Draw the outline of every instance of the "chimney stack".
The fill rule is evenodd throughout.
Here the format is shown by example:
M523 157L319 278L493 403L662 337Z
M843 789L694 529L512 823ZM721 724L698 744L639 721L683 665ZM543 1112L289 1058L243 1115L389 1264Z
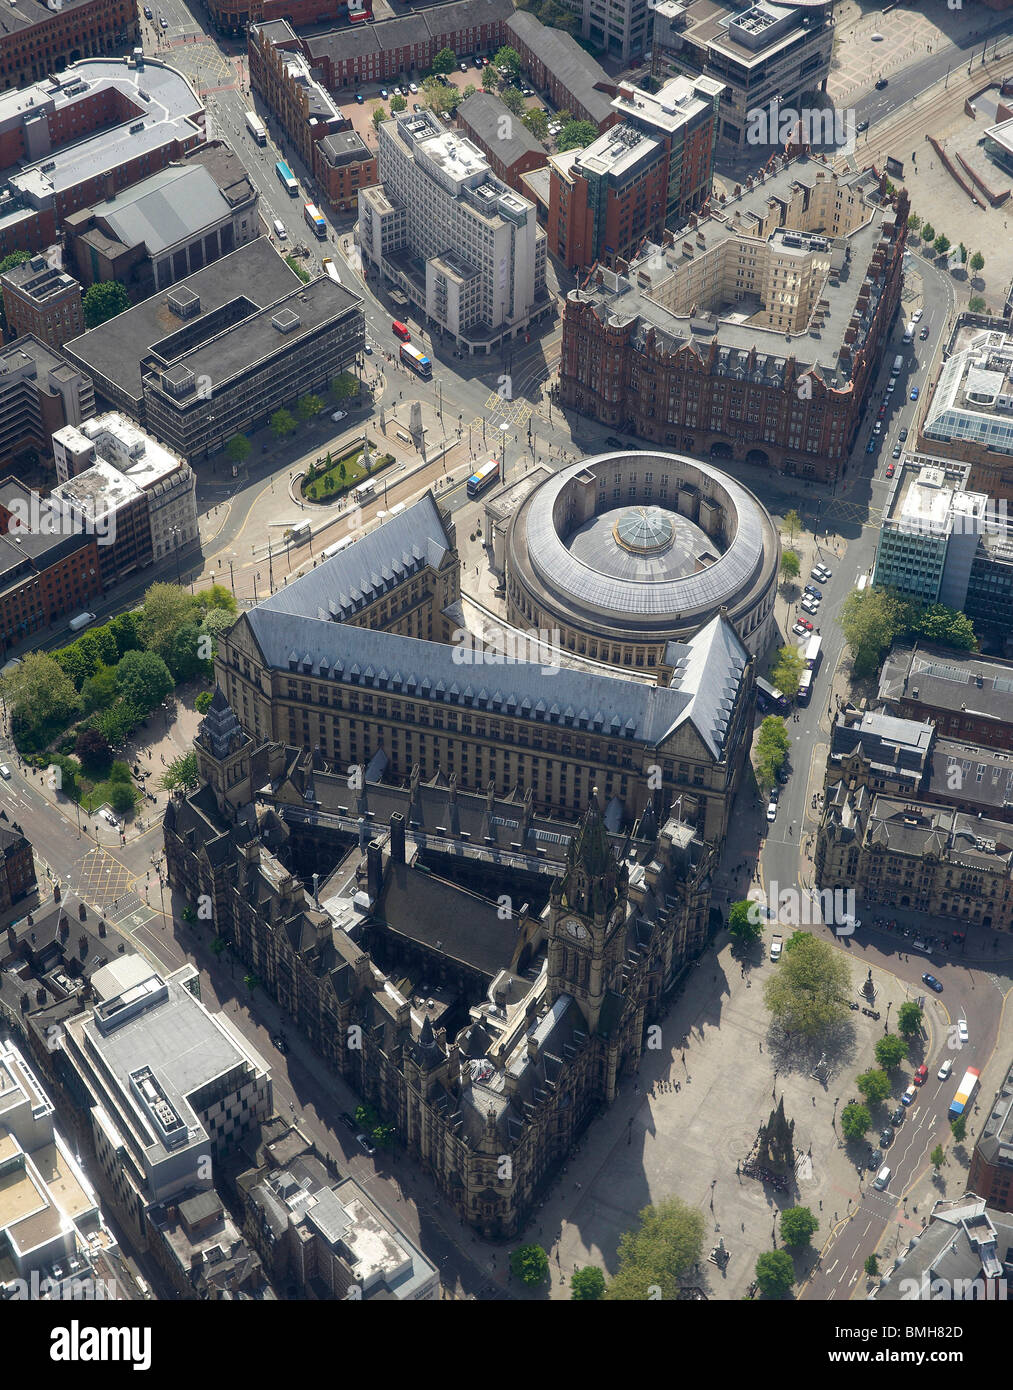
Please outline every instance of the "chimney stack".
M367 848L367 890L371 899L375 903L379 898L381 892L383 879L382 864L382 850L380 842L374 839L369 844Z
M404 816L399 812L394 812L390 820L390 854L392 863L398 865L404 865L406 861L405 848L405 823Z

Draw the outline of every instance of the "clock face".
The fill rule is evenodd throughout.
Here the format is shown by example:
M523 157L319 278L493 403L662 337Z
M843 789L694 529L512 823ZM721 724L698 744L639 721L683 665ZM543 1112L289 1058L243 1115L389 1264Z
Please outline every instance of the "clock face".
M572 917L565 920L562 925L567 934L576 940L583 941L589 938L589 933L586 927L575 918Z

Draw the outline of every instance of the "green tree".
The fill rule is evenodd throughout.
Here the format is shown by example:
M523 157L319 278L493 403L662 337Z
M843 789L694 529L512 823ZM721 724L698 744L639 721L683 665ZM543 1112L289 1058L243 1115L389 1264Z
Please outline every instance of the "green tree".
M909 1039L919 1034L922 1028L923 1014L922 1009L913 1001L906 1001L899 1006L897 1023L901 1034Z
M780 770L786 763L790 747L790 741L784 720L777 716L767 716L761 724L755 747L755 767L757 779L764 790L772 786Z
M492 66L497 69L506 68L514 80L518 80L521 74L522 66L522 60L517 50L507 44L497 50L492 60Z
M143 598L138 629L142 643L147 649L165 657L170 650L177 631L193 619L194 601L191 595L179 585L160 582L149 587Z
M10 710L14 720L35 726L51 722L69 723L80 707L80 698L71 680L51 656L41 652L30 652L22 659L21 664L0 679L0 694Z
M784 948L785 953L791 952L792 950L796 949L808 938L813 938L813 933L801 930L795 930L785 943Z
M934 241L936 234L935 230L931 223L926 222L921 229L921 234L922 238L925 243L930 243Z
M934 239L933 247L934 251L940 255L944 254L950 249L951 243L945 235L941 234Z
M523 123L536 140L543 141L548 137L548 119L542 110L533 108L526 112L522 118Z
M204 616L201 623L200 634L212 637L212 659L217 646L217 640L235 624L235 614L229 612L225 609L216 607L209 610ZM211 672L207 672L210 679Z
M747 900L742 900L732 904L729 910L728 929L730 934L736 942L742 945L750 945L762 936L762 923L756 905Z
M225 449L226 458L233 464L243 464L253 449L250 441L245 434L237 433L229 439Z
M966 1137L966 1121L965 1116L961 1115L950 1122L950 1126L951 1132L955 1141L960 1142Z
M916 214L913 213L909 215L907 223L908 230L913 233L918 231L922 224L921 218Z
M75 740L74 751L80 762L83 770L92 776L101 776L105 774L111 762L111 750L107 740L98 729L91 728L82 729Z
M785 1209L782 1213L780 1223L780 1233L782 1241L787 1247L798 1248L809 1245L812 1237L818 1229L820 1223L808 1207L794 1207Z
M174 682L165 661L153 651L134 651L126 654L117 666L117 685L121 695L136 710L146 713L155 707L172 691Z
M984 310L986 306L985 300L979 296L972 296L969 301L968 308L972 314L981 314Z
M556 140L557 150L561 152L576 148L583 148L594 141L599 133L596 127L590 121L572 120L562 127Z
M879 1270L877 1258L875 1254L870 1254L866 1259L864 1265L864 1271L868 1276L873 1277L878 1276Z
M167 790L194 790L199 784L199 777L196 752L192 749L178 756L168 764L161 780L162 787Z
M549 1262L545 1250L537 1244L527 1244L510 1253L510 1272L525 1285L531 1287L542 1284L548 1276Z
M929 1156L932 1164L937 1173L946 1161L944 1149L941 1144L938 1144L931 1152Z
M251 994L260 986L261 982L258 975L252 972L244 974L244 984Z
M907 627L908 609L893 592L879 587L870 587L863 590L854 590L846 599L842 607L839 623L852 654L855 676L862 677L872 675L878 668L883 657L895 639Z
M324 408L324 403L318 395L309 393L302 396L299 400L296 407L296 416L300 422L305 423L320 414Z
M164 661L167 665L175 683L189 681L203 671L207 672L207 662L199 656L199 642L201 634L196 622L188 622L178 629L174 635Z
M85 327L90 330L115 317L129 307L129 299L125 287L119 282L114 280L94 284L87 289L82 300Z
M784 1250L775 1250L762 1253L757 1259L755 1267L755 1279L764 1297L774 1299L783 1298L795 1282L794 1268L791 1259Z
M862 1139L872 1125L871 1114L867 1106L858 1102L853 1102L845 1106L841 1113L840 1121L842 1131L846 1139L856 1141Z
M519 90L513 86L503 91L500 99L514 117L522 117L525 111L525 101Z
M121 815L125 815L133 811L136 804L138 792L132 783L118 781L109 783L108 802L113 811Z
M222 609L226 611L234 618L238 611L236 600L229 588L223 584L214 583L207 588L200 590L191 600L198 610L206 615L216 609Z
M874 1049L876 1059L880 1066L889 1071L899 1066L907 1055L907 1045L901 1037L893 1034L887 1034L877 1042Z
M958 248L959 258L962 265L967 263L968 259L968 251L964 243L960 242Z
M211 940L211 950L216 956L216 958L220 958L229 945L226 939L218 935Z
M477 88L474 83L470 83L465 86L462 96L462 100L466 100L477 93Z
M805 668L805 659L803 654L796 646L786 645L780 648L770 678L773 684L789 698L793 698L798 692L802 672Z
M873 1105L882 1103L890 1093L891 1086L887 1073L879 1068L872 1068L861 1074L856 1079L856 1086L868 1103Z
M662 1300L674 1301L679 1298L680 1280L700 1259L704 1230L704 1214L675 1196L640 1210L638 1227L622 1234L618 1251L618 1270L605 1295L607 1301L643 1301L653 1286L660 1287Z
M305 270L294 256L287 254L284 258L286 263L289 267L303 283L308 283L311 278L310 274Z
M211 691L202 691L197 694L194 702L195 710L202 715L206 714L214 697Z
M801 564L799 556L794 550L787 549L782 552L780 567L780 573L786 587L792 581L798 579L801 571Z
M594 1266L588 1266L581 1269L575 1270L571 1278L571 1301L597 1301L603 1298L606 1286L604 1276L601 1270Z
M393 114L407 109L408 102L404 96L394 95L390 101L390 109Z
M801 517L796 509L792 508L786 514L782 522L783 529L787 530L789 538L789 544L793 543L795 535L799 533L803 530L803 522Z
M978 644L972 621L964 612L952 609L942 604L936 603L927 606L915 615L911 624L913 632L936 644L946 645L964 650L975 650Z
M111 706L98 716L97 726L113 747L119 746L130 735L142 716L130 701L120 698Z
M372 107L371 117L375 130L382 123L389 118L389 114L386 109L382 104L377 104Z
M101 666L94 674L83 682L81 689L82 710L86 714L90 714L97 710L107 709L116 700L118 693L116 682L116 666Z
M291 435L297 428L297 422L291 413L286 408L279 408L270 417L270 427L276 438L281 439Z
M764 987L765 1005L787 1034L813 1038L824 1034L847 1017L850 976L847 963L828 943L814 936L809 935L783 956L780 970L769 977Z
M436 54L432 64L432 72L439 74L445 74L453 71L457 64L456 54L450 47L445 47Z
M969 263L970 269L977 275L984 267L985 261L980 251L976 251L971 256Z

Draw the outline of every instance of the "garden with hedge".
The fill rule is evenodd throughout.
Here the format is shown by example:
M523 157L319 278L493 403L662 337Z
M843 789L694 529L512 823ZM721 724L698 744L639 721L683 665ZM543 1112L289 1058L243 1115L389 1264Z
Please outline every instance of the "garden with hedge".
M193 595L175 584L157 583L147 590L141 607L84 632L71 643L53 652L32 652L0 681L0 692L8 707L14 744L26 762L52 771L62 792L90 812L106 804L122 815L133 809L139 795L126 762L115 758L115 753L177 686L199 678L211 682L217 637L235 622L236 603L228 589L217 585ZM210 689L199 692L195 702L198 712L204 712L212 699Z
M347 492L364 479L394 461L391 453L385 453L375 460L372 469L363 468L360 461L364 445L360 442L338 456L329 452L308 468L302 480L301 488L304 498L314 502L328 502ZM368 450L374 447L373 441L367 439L364 444Z

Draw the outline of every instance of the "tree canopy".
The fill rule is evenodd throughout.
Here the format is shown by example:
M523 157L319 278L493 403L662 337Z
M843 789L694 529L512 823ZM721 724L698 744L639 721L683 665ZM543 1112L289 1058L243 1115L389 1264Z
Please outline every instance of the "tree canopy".
M805 668L805 660L801 651L793 645L785 645L780 648L770 676L772 683L788 697L793 698L798 692L802 672Z
M780 970L770 976L763 989L767 1009L788 1033L817 1037L842 1021L848 1012L847 998L850 988L850 975L846 961L826 942L810 934L806 934L783 956Z
M606 1299L612 1301L639 1301L645 1299L653 1287L660 1287L662 1300L678 1300L681 1278L700 1260L704 1230L704 1214L675 1196L643 1209L639 1214L639 1226L623 1234L619 1244L617 1274L608 1287Z
M496 69L506 68L514 79L520 78L522 63L519 53L512 46L504 45L497 50L492 60L492 64Z
M790 738L787 732L785 721L777 716L766 716L761 724L755 747L755 770L758 781L765 790L773 785L779 772L787 760L790 748Z
M168 790L180 789L185 791L195 789L199 783L199 778L196 751L191 749L173 760L168 764L161 780L162 787Z
M94 284L87 289L82 300L85 327L90 330L118 315L129 307L129 298L125 288L119 281L109 281Z
M762 1293L766 1298L782 1298L790 1289L795 1281L794 1267L788 1254L782 1250L773 1250L762 1253L757 1259L755 1267L755 1279Z
M562 152L576 148L584 148L595 140L599 133L595 125L588 121L578 120L570 120L562 129L556 139L557 151Z
M589 1266L575 1270L571 1279L571 1301L596 1301L603 1298L605 1291L605 1280L602 1272L597 1266Z
M794 1207L785 1209L781 1214L780 1228L781 1240L789 1247L797 1248L809 1245L811 1238L819 1228L819 1221L808 1207Z
M780 565L780 572L783 580L789 582L798 578L801 571L801 563L797 552L791 549L785 549L782 553Z
M731 936L742 945L752 944L762 936L762 923L754 904L747 900L742 900L732 904L729 910L728 929Z
M449 47L445 47L436 54L432 64L432 71L435 73L448 73L454 70L457 64L456 56L453 50Z
M839 622L852 655L854 674L858 677L870 676L876 672L884 656L898 635L904 630L907 617L904 604L890 591L877 586L854 591L847 597L842 607Z
M859 1102L854 1102L846 1104L841 1113L840 1120L841 1128L847 1140L861 1140L871 1126L872 1121L871 1114L867 1106Z
M891 1088L890 1080L886 1072L880 1068L871 1068L856 1078L856 1086L868 1103L875 1105L881 1103L889 1096Z
M884 1069L889 1070L896 1068L907 1056L907 1045L903 1039L894 1034L887 1034L877 1042L874 1050L876 1059Z
M909 1038L918 1034L922 1029L923 1011L915 1001L906 1001L900 1005L898 1012L898 1027L902 1035Z
M121 695L141 714L147 713L163 700L173 689L174 682L165 661L153 651L134 651L126 654L117 665L117 686Z
M534 1287L544 1282L548 1275L548 1256L543 1248L535 1243L519 1247L510 1254L510 1268L512 1274L528 1287Z

